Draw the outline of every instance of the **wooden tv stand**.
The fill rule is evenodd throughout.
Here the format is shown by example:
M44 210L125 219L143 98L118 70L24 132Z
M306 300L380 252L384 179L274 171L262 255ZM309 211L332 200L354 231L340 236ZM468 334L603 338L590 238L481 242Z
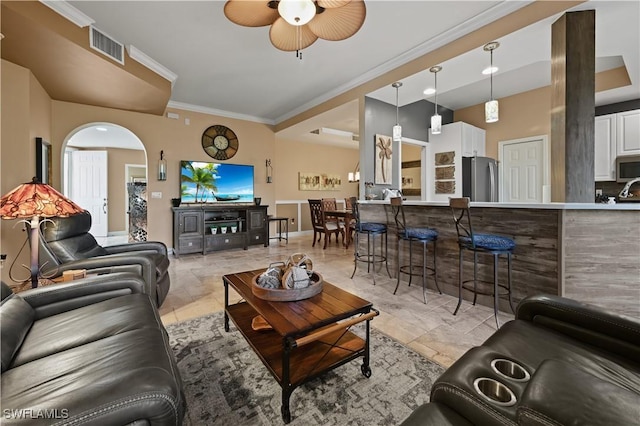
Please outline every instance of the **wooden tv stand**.
M242 248L246 250L249 245L262 244L268 246L268 237L267 206L232 204L217 205L196 204L172 207L173 215L173 249L176 256L189 253L200 253L204 254L208 252L236 248ZM211 230L215 228L215 233Z

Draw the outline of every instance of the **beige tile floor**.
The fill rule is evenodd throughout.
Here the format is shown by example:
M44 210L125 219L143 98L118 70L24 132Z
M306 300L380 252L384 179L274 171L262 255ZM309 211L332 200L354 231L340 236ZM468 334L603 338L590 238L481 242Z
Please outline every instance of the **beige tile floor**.
M451 315L457 303L457 297L429 292L426 306L423 302L420 281L408 287L406 283L401 283L396 295L392 295L397 281L389 278L384 269L376 274L376 286L372 281L371 275L366 272L366 265L359 266L354 278L350 279L353 269L353 248L346 250L332 241L325 251L319 243L312 247L312 235L290 236L288 244L273 239L269 247L253 246L247 250L237 249L200 255L184 255L177 258L172 256L170 269L171 281L171 290L160 310L163 322L168 324L224 310L224 290L222 279L223 274L267 267L269 263L285 260L291 253L306 252L314 262L314 269L321 273L326 280L371 302L381 313L371 323L373 327L399 341L426 357L447 367L469 349L480 344L495 331L495 322L491 308L464 302L457 316ZM501 323L513 318L511 314L500 313ZM238 301L238 296L234 294L230 302Z

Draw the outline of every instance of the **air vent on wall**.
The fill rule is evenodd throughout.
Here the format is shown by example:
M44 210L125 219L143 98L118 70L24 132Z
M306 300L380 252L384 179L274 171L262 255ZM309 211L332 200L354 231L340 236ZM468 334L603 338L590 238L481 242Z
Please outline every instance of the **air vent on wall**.
M102 53L120 64L124 65L124 46L96 28L92 26L90 28L90 46L94 49Z

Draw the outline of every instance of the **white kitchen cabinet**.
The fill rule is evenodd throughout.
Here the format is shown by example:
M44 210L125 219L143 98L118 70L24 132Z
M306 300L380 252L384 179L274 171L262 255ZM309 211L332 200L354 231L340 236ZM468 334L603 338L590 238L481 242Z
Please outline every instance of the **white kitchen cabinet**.
M594 161L595 171L595 181L616 181L615 163L616 155L616 133L617 113L595 117L594 139L595 151Z
M476 127L469 124L460 122L461 140L462 141L461 154L464 157L485 156L486 150L485 130Z
M617 155L640 155L640 110L634 110L618 113L616 114L617 118L616 140L617 150Z

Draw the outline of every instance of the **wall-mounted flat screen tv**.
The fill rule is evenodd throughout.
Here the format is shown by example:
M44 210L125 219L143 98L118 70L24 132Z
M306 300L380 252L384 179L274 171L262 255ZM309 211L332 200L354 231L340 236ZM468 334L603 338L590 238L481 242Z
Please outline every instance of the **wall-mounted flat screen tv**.
M254 167L250 165L231 164L193 161L181 161L181 180L181 203L253 203L254 193Z

